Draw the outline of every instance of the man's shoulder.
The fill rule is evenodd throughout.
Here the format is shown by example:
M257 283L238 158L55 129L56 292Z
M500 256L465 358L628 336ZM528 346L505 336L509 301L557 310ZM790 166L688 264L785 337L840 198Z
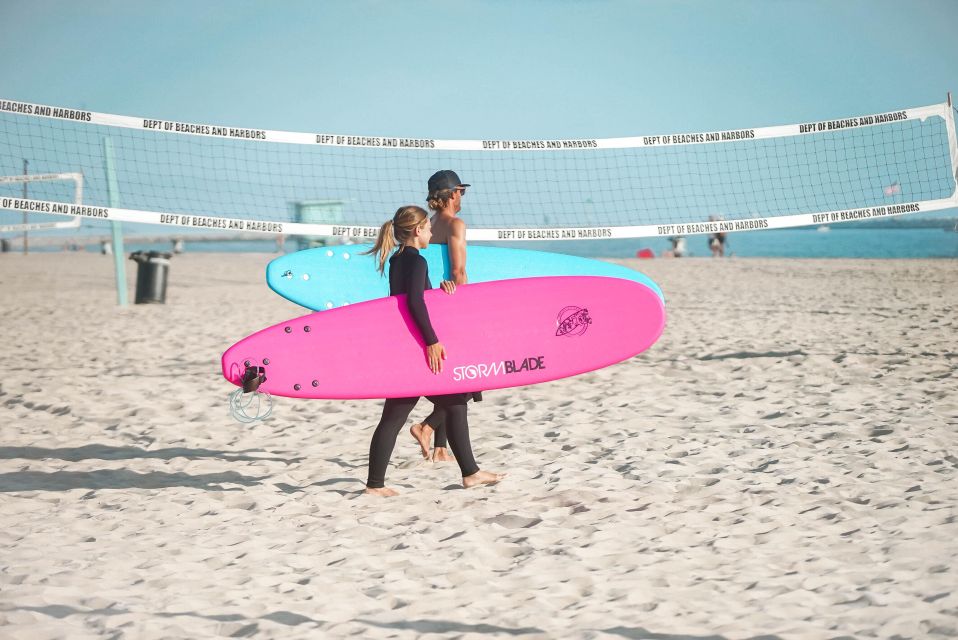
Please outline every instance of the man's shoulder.
M458 227L465 227L466 224L463 219L457 216L445 216L438 213L432 217L431 221L434 226L438 224L448 226L453 228Z
M437 216L433 221L433 242L439 244L448 244L450 240L465 240L466 229L466 225L464 221L457 217L445 217L441 219Z
M458 217L454 217L447 221L447 223L451 231L462 231L466 229L466 224L464 220Z

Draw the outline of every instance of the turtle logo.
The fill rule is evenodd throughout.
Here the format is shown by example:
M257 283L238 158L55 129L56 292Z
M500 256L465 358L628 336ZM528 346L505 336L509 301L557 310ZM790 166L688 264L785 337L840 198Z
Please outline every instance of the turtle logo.
M556 322L557 327L556 336L580 336L584 334L592 322L587 309L582 308L575 306L568 306L559 311Z

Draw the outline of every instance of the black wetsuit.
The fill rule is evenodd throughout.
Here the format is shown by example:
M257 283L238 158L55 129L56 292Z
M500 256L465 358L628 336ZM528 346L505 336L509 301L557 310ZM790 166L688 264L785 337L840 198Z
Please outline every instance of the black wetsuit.
M404 247L389 259L390 295L406 294L408 308L427 346L439 342L431 324L423 296L425 290L431 289L426 261L414 247ZM367 488L383 488L385 481L385 473L399 432L405 424L409 414L419 400L419 396L406 398L390 398L385 401L381 419L373 435L370 448ZM470 394L463 393L428 397L444 413L446 430L451 447L464 477L476 473L479 469L474 458L469 437L466 402Z
M434 432L434 448L443 448L447 447L446 422L446 412L444 407L440 405L434 405L433 410L427 417L422 420L422 424L426 424L433 428ZM467 400L471 398L474 402L478 402L483 399L482 392L466 393Z

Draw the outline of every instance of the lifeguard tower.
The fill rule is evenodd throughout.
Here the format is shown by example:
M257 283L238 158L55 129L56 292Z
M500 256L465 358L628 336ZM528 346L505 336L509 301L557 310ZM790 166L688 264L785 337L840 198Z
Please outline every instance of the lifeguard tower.
M295 220L301 223L324 224L343 224L343 200L313 200L293 203ZM332 244L342 244L341 239L321 236L295 236L299 250Z

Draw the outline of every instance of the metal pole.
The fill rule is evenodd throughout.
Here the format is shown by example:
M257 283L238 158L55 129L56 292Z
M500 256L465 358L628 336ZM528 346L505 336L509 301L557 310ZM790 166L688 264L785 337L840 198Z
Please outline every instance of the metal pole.
M26 226L28 223L28 215L25 209L23 216L23 222L24 226L23 239L23 254L28 255L28 232ZM27 199L28 195L28 185L27 181L24 181L23 186L23 199ZM23 172L24 176L28 175L28 160L24 159L23 162Z
M118 306L124 306L128 304L122 230L120 222L111 220L112 241ZM110 208L117 208L119 203L118 186L115 170L115 162L112 142L111 138L104 138L105 171L107 182L108 200Z

